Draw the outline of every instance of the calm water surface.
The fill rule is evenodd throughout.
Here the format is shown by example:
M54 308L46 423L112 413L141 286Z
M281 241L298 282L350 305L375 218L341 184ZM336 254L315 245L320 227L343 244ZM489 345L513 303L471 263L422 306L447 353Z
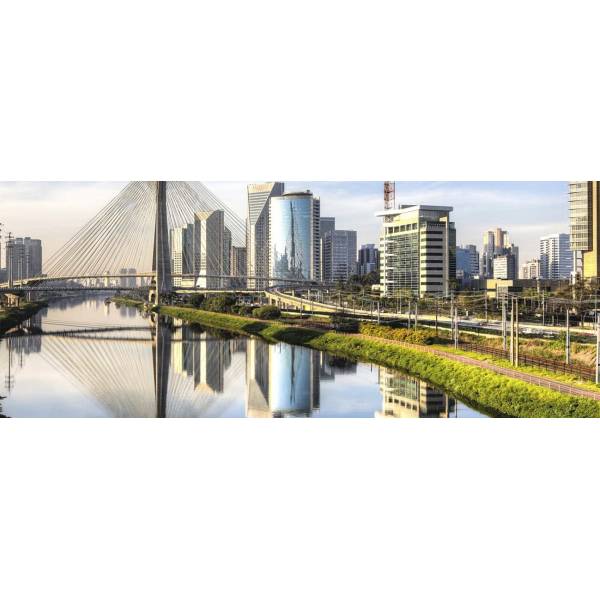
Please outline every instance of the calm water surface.
M70 299L54 303L24 324L24 330L0 340L0 402L0 414L10 417L411 417L478 417L483 415L448 396L425 382L376 365L346 361L323 352L283 343L272 345L258 339L231 336L186 325L180 321L153 320L140 314L136 309L105 304L103 296L90 299Z

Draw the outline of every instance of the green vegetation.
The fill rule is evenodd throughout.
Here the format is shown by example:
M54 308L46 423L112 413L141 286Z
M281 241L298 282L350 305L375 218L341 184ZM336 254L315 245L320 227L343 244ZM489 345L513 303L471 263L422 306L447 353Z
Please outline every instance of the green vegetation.
M410 343L430 345L440 341L435 335L433 331L429 329L419 328L415 329L390 327L391 326L362 322L364 323L360 323L359 332L365 335L386 339Z
M256 308L252 311L252 315L256 318L261 319L278 319L281 315L281 310L277 306L271 305L267 305Z
M0 335L18 325L35 314L41 309L47 306L47 302L31 302L25 304L18 308L8 308L0 311Z
M145 303L145 301L134 298L117 296L111 299L115 304L117 306L130 306L142 309Z
M454 396L489 413L499 416L528 417L600 417L600 403L592 399L570 396L487 371L477 367L457 363L451 360L414 349L405 348L391 341L367 339L363 337L289 326L236 316L175 307L161 307L161 313L202 325L250 335L257 335L271 342L284 342L303 345L322 350L353 360L364 360L399 370L424 379Z

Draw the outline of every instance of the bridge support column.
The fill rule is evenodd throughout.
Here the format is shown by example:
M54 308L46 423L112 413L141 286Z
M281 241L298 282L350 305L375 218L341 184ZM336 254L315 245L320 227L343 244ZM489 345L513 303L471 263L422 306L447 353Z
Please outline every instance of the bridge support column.
M159 304L163 298L172 292L173 286L171 271L171 263L167 214L167 182L161 181L155 182L156 188L156 216L154 246L153 263L153 269L155 273L155 296L154 301ZM152 291L149 298L152 302Z

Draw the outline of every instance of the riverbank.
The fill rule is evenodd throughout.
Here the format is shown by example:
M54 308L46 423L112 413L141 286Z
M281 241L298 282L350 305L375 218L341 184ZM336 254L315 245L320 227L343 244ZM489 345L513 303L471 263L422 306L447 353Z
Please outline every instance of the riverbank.
M248 335L257 335L270 342L283 342L302 345L336 354L354 360L366 361L401 370L417 377L423 378L458 399L462 399L483 411L499 416L522 417L600 417L600 402L594 399L560 393L476 366L465 364L418 349L406 347L392 341L371 338L358 334L343 334L281 324L274 321L266 321L226 314L206 312L201 310L164 306L159 313L208 327L223 329Z
M8 308L4 310L0 310L0 336L9 330L17 326L21 323L37 313L40 310L48 306L48 302L32 302L24 304L22 307L16 308Z

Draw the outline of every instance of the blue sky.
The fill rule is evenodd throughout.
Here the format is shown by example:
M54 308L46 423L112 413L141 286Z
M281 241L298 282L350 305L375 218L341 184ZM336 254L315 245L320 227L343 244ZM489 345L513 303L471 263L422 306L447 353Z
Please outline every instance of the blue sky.
M520 247L521 261L537 256L539 237L550 233L568 232L567 182L396 182L396 203L440 204L453 206L459 244L474 243L480 248L483 231L498 226L508 230L512 240ZM113 197L127 182L0 182L0 222L5 224L4 231L12 231L13 235L38 237L44 241L46 257L55 251ZM321 211L323 216L336 216L337 228L358 230L359 244L377 241L380 224L374 213L383 208L382 182L304 182L286 182L287 189L310 189L321 198ZM204 182L207 186L241 216L245 216L247 182Z

